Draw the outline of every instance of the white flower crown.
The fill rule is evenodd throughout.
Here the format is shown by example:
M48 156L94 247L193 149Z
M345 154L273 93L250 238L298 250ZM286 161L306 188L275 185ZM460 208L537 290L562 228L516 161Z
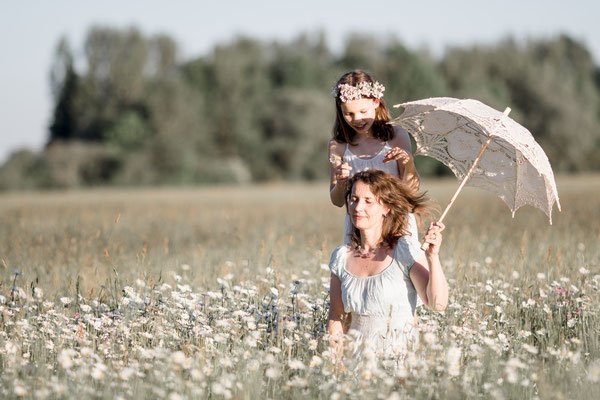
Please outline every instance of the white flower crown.
M365 98L375 98L379 99L383 97L383 92L385 91L385 87L377 81L373 82L361 82L354 86L347 84L340 84L334 87L332 91L332 95L339 98L343 102Z

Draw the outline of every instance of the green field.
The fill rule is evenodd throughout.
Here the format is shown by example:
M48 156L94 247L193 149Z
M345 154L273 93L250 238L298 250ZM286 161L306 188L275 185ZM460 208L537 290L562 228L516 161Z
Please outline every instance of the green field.
M102 190L36 193L7 193L0 196L0 398L306 398L507 398L600 398L600 176L559 177L557 183L563 212L554 211L552 227L543 212L526 206L513 217L501 199L470 188L459 198L448 216L442 259L450 285L450 306L444 314L420 310L422 346L403 361L348 358L344 366L332 365L323 336L327 308L328 254L341 241L344 211L329 204L327 183L186 189ZM456 180L424 180L423 187L444 207L457 185Z

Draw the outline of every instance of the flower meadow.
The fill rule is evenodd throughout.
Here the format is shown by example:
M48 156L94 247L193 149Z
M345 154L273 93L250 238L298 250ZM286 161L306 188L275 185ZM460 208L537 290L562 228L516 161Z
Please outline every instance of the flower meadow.
M0 197L1 224L0 283L0 398L65 398L268 399L291 398L346 399L462 398L524 399L600 398L600 227L600 200L595 191L600 177L583 177L558 180L563 211L554 215L554 225L549 227L543 213L529 208L518 211L514 220L500 200L477 192L467 192L448 217L442 258L450 286L450 305L442 314L419 308L420 345L402 359L366 353L359 358L347 356L337 360L329 350L325 327L328 305L329 253L341 238L343 212L330 205L323 184L237 188L13 194ZM429 183L429 194L442 203L453 193L454 181Z

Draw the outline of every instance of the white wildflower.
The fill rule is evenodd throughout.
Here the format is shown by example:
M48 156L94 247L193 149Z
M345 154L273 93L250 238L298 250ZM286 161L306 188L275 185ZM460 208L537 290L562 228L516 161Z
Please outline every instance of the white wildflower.
M259 370L260 368L260 361L256 360L257 359L253 359L249 361L246 368L247 368L247 370L251 372L255 372Z
M448 374L451 376L459 376L460 370L461 348L453 345L447 350L446 357L446 363L448 370Z
M281 376L281 372L279 368L275 367L268 367L265 372L265 376L270 379L276 379Z
M531 354L535 355L538 354L539 351L537 347L527 344L523 344L522 346L524 350Z
M58 355L57 360L63 369L67 369L67 370L73 367L74 363L74 358L77 354L78 353L74 350L69 348L64 348L66 349L62 349Z
M128 381L131 377L135 375L135 371L133 368L129 367L126 367L122 369L119 375L120 378L124 381Z
M66 306L70 304L71 304L72 300L71 298L67 297L61 297L60 300L61 303Z
M591 362L589 366L588 365L587 379L591 382L596 383L600 382L600 359L596 359L595 361Z
M308 382L306 379L299 376L294 376L291 380L286 383L286 386L293 387L302 388L308 386Z
M90 313L92 310L91 306L90 306L86 304L81 304L80 306L80 310L85 313Z
M14 383L14 394L18 397L25 397L28 393L26 387L19 381Z
M303 362L297 359L291 359L288 363L288 367L293 370L304 370L306 367Z
M42 289L38 287L35 287L33 290L33 294L36 299L40 299L43 298L43 294L44 294Z
M435 334L431 332L426 332L424 335L424 341L429 345L435 344L437 340L437 338Z
M309 363L309 367L312 368L320 367L323 363L323 359L316 355L313 355Z
M578 268L580 269L578 270L580 274L584 275L588 275L590 272L590 270L589 270L584 267L580 267L582 268Z

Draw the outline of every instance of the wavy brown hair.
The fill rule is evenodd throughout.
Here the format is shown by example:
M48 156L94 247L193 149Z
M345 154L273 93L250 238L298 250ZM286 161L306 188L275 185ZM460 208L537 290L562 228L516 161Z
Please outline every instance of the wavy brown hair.
M382 241L391 248L395 246L399 238L408 234L408 213L414 213L420 223L425 218L433 218L439 208L424 192L420 192L402 181L396 176L380 170L367 170L355 174L349 181L346 197L346 207L347 213L350 199L354 185L358 182L366 183L379 202L390 210L384 219L382 231ZM356 247L360 245L360 231L354 226L351 233L351 244Z
M394 130L392 126L387 123L392 119L390 113L383 99L381 97L379 105L376 110L372 130L374 136L382 141L388 141L394 138ZM333 138L340 143L345 143L354 144L354 139L357 134L355 130L351 128L344 118L341 109L342 102L338 93L335 99L336 105L336 117L333 128ZM368 73L362 70L354 70L344 74L335 85L336 89L341 84L346 84L355 86L362 82L374 83L376 81Z

